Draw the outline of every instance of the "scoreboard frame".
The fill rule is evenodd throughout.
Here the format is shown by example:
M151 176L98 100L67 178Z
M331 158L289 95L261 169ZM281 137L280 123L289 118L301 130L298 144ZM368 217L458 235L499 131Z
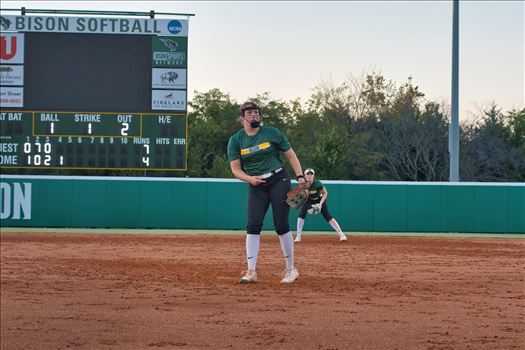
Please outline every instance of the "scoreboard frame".
M51 13L102 15L106 17L86 17L25 16L32 11L23 9L22 16L6 16L1 14L2 36L38 32L75 34L78 39L85 34L113 34L151 36L151 64L143 69L150 69L151 108L144 110L95 112L98 107L70 109L59 106L48 108L37 108L23 100L24 88L31 77L22 75L22 80L6 85L3 72L10 66L24 69L24 60L11 63L6 61L8 40L2 39L2 74L2 102L0 112L0 167L7 169L96 170L187 171L188 153L187 70L188 66L187 55L188 19L154 19L154 11L147 13L112 11L70 11L34 10L34 12ZM4 98L11 87L22 90L21 104L12 104ZM183 61L165 61L158 64L156 58L183 57ZM171 37L184 39L186 44L179 46L179 52L172 48L178 44ZM161 42L172 45L164 52L155 52ZM156 99L164 95L177 98L175 102ZM150 16L146 18L107 17L121 15L131 16ZM165 15L184 16L194 16L189 14L156 13ZM10 123L20 123L16 127L24 130L19 134ZM185 80L170 86L179 75ZM123 121L125 115L133 124ZM23 54L32 51L24 47ZM14 9L0 9L2 12Z

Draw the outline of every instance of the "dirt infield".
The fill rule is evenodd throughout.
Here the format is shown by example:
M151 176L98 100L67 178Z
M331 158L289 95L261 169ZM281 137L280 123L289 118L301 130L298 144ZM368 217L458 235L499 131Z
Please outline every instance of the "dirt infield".
M285 286L279 283L284 264L278 238L274 236L263 236L258 267L259 283L252 285L238 285L240 273L245 267L244 236L192 235L173 235L1 233L1 349L340 349L523 349L525 342L525 239L512 239L351 236L348 244L339 244L335 236L304 236L302 245L296 245L297 265L301 275L297 283Z

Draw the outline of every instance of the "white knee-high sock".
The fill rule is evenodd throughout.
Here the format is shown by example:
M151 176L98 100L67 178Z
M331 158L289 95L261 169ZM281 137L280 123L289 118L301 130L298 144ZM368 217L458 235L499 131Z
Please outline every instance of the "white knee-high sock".
M291 269L294 268L294 248L293 237L290 231L287 233L279 236L281 246L285 260L286 266L287 269Z
M253 270L255 270L257 261L258 254L260 243L260 235L248 234L246 236L246 249L248 269Z
M305 220L301 218L298 218L297 221L297 227L296 231L298 236L299 236L303 233L302 232L304 226L304 222Z
M343 233L339 225L335 219L333 219L329 222L330 224L339 235L342 235Z

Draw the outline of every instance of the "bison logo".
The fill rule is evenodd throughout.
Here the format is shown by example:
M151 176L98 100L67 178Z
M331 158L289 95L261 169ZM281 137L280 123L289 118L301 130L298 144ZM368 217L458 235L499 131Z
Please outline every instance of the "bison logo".
M11 21L8 19L2 16L0 16L0 26L1 26L3 30L8 30L11 24Z
M169 39L159 39L170 51L171 52L176 51L178 45L176 41Z
M160 77L162 84L172 84L177 80L178 76L179 75L175 72L171 71L170 72L166 72L161 75Z

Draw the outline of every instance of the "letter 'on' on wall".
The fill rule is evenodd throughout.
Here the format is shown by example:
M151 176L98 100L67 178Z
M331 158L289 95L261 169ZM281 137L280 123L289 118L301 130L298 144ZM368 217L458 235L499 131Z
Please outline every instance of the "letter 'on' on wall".
M0 219L12 219L16 220L21 218L26 220L31 219L31 205L32 183L10 183L0 182ZM20 216L23 212L23 217Z

